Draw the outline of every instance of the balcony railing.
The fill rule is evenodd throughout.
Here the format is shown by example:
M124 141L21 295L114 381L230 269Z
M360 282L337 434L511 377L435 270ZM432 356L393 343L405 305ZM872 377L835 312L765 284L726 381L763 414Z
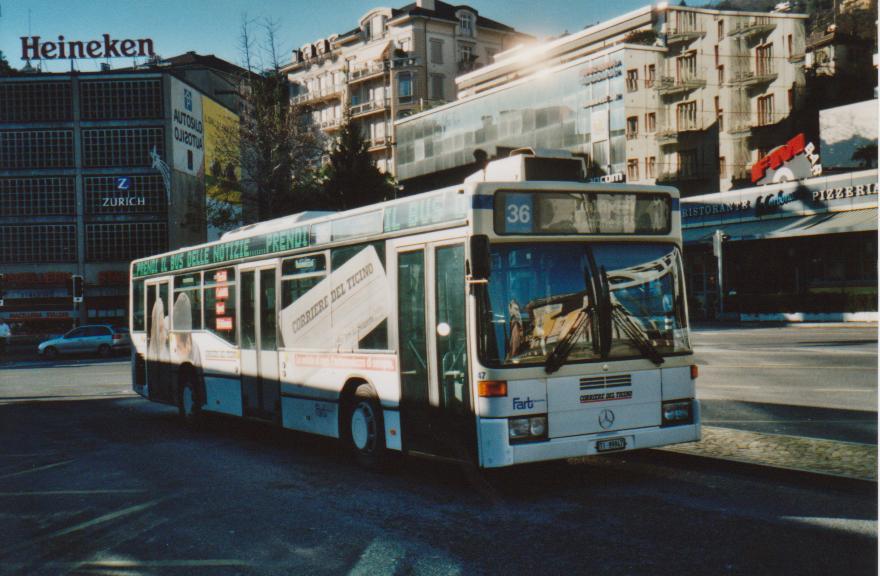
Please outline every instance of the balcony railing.
M376 101L372 100L358 104L353 104L350 109L350 113L352 117L381 111L386 109L388 105L387 100L383 99L384 100Z
M666 39L666 44L671 45L681 43L688 43L706 35L706 30L695 30L670 28L672 29L667 30Z
M735 27L730 33L731 36L741 36L746 38L750 38L754 36L768 33L772 31L776 28L776 24L774 20L768 17L758 17L750 19L747 23L742 23Z
M771 66L766 66L758 73L751 71L742 72L734 75L727 84L731 85L736 85L750 87L769 83L774 81L778 75Z
M292 104L296 105L305 104L322 100L322 99L339 97L344 89L344 85L340 84L311 91L295 96L292 100Z
M383 74L389 69L389 60L382 60L365 64L349 69L348 78L349 82L361 80Z
M677 80L673 77L668 76L664 76L655 84L656 88L661 95L675 95L685 93L706 86L706 80L695 76L684 76Z
M676 130L669 129L665 130L662 130L655 133L655 139L659 145L669 145L674 144L678 142L678 133Z

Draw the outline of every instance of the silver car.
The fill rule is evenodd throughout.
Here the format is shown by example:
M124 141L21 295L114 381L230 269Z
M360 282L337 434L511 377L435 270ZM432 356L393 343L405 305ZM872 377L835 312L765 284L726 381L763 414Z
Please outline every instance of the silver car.
M109 325L85 325L73 329L62 336L45 341L39 344L37 353L46 358L54 358L62 353L66 354L71 353L77 354L96 353L103 357L109 357L118 351L130 349L131 343L129 332L127 328L120 328Z

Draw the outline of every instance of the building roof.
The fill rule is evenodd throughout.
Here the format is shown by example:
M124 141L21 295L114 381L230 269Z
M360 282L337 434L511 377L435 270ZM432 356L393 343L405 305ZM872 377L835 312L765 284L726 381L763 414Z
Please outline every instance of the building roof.
M177 68L184 67L209 68L221 72L238 75L246 75L247 71L239 66L210 54L206 55L199 54L194 51L190 51L183 54L162 59L158 61L158 66L168 66Z
M430 10L419 6L414 2L398 9L393 9L392 12L395 18L405 15L416 16L425 16L453 21L457 21L456 12L461 9L466 9L477 15L477 26L510 32L515 32L515 29L494 20L480 16L477 10L467 5L453 5L437 0L435 0L435 10Z

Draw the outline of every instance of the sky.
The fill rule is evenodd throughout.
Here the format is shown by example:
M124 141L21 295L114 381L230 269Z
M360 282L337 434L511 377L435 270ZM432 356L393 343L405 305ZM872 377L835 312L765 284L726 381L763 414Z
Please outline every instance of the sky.
M23 67L21 36L40 36L42 41L55 41L62 34L66 41L76 40L85 41L101 39L105 33L116 39L152 38L158 55L168 57L191 51L214 55L235 63L242 63L239 43L241 24L246 19L259 23L271 18L278 26L277 38L282 52L282 63L288 61L292 49L335 33L341 33L355 28L360 17L373 8L384 6L398 8L411 2L406 0L393 4L380 0L125 0L0 0L0 49L13 67ZM612 18L651 3L647 0L476 0L466 1L452 0L452 4L466 4L476 9L480 14L542 39L580 30L589 25ZM69 71L70 61L43 61L43 70L54 72ZM81 59L75 64L79 71L96 71L103 60ZM131 66L131 58L114 58L109 62L113 68Z

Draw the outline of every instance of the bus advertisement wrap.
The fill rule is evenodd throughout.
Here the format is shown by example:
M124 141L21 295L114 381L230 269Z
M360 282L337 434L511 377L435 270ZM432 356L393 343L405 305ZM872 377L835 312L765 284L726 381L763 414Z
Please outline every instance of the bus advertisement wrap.
M357 349L359 340L368 334L388 317L390 306L388 299L389 289L384 268L374 247L368 246L279 313L281 332L284 348L304 349L315 348L315 343L320 341L322 349L328 347L342 351Z

